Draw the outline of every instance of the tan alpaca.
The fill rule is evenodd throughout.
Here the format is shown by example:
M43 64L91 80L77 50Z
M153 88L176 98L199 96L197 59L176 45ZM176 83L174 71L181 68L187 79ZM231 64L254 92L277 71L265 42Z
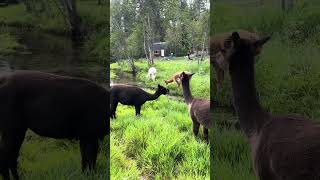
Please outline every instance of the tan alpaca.
M178 87L181 85L181 80L180 76L182 72L181 70L181 72L177 72L170 78L172 79L165 80L165 83L168 84L173 82L174 81L177 83ZM191 75L192 73L185 71L184 71L187 75Z
M231 32L227 32L225 33L217 34L210 39L210 62L214 68L216 75L217 87L217 91L220 90L222 84L224 80L224 70L226 65L225 56L224 58L225 45L225 41L230 42L230 39L227 39L231 36ZM239 30L238 33L239 34L241 38L246 39L252 42L259 39L259 37L257 34L247 31L243 30ZM255 57L256 55L260 54L263 45L255 47L254 52Z

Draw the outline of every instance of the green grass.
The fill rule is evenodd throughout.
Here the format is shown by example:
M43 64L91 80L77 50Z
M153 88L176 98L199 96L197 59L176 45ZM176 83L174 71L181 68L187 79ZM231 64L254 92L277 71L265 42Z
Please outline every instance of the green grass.
M167 61L157 60L153 66L157 69L156 79L154 82L146 77L149 69L147 62L145 59L134 61L138 71L137 76L138 81L141 82L149 87L154 87L158 84L165 86L164 80L170 79L175 72L184 71L188 71L196 74L192 77L191 84L191 89L193 96L198 97L205 98L209 99L210 95L210 75L209 77L210 71L208 59L207 59L199 64L195 61L189 63L186 58L182 57L183 58L177 58L174 60ZM121 69L123 71L131 71L131 70L126 62L114 63L110 64L110 69L113 70ZM174 83L168 84L168 89L170 90L170 94L177 95L182 95L182 89L177 87L177 85L174 81ZM112 78L115 79L117 74L111 73Z
M23 48L22 45L19 44L15 38L8 33L1 33L0 36L0 56L11 54L16 52L18 49Z
M199 133L199 137L195 138L192 132L192 121L188 115L187 106L184 102L162 95L157 100L145 103L142 108L140 117L136 117L134 108L132 107L119 104L117 110L117 119L111 121L111 178L118 179L200 179L209 179L210 153L209 145L205 144L203 137L202 130ZM201 97L209 99L209 66L208 59L199 65L195 62L189 62L183 58L177 58L176 60L166 61L157 60L154 65L157 69L157 76L155 82L149 81L146 76L149 68L145 59L134 61L138 71L137 76L137 83L143 84L149 87L154 87L158 84L165 85L164 80L169 78L178 71L189 71L197 73L192 77L191 84L192 93L196 97ZM111 79L115 79L120 78L116 72L120 70L130 72L131 70L125 60L121 62L111 64ZM182 96L182 90L174 83L168 86L171 95L177 95ZM154 90L147 90L153 93Z
M22 179L31 180L38 180L45 179L54 180L59 179L63 180L72 179L86 180L89 179L93 180L98 179L107 179L109 176L107 164L109 151L107 148L107 143L109 142L109 138L107 137L100 143L100 147L97 162L97 168L96 172L87 175L81 172L81 158L79 146L79 142L75 141L59 140L48 138L41 137L29 131L26 136L25 140L23 144L20 152L19 163L19 171Z
M272 39L265 46L261 55L257 60L256 67L256 83L258 95L262 105L265 109L275 114L300 114L310 118L320 120L320 88L320 61L319 63L320 49L319 32L317 29L320 27L319 14L320 5L318 1L299 1L294 8L290 12L284 13L274 1L269 1L266 5L259 7L242 6L219 0L216 4L213 14L212 22L213 28L211 34L239 29L244 29L257 32L264 34L272 35ZM224 127L214 126L211 142L213 146L212 157L211 176L218 180L225 179L231 180L235 179L245 180L256 179L253 172L251 161L249 146L242 132L234 129L228 129ZM231 107L232 103L231 82L228 74L219 95L212 96L212 99L218 101L219 104ZM216 121L222 121L237 120L230 113L217 110L214 114Z
M193 136L192 129L192 123L188 115L186 104L175 100L171 100L162 95L158 100L146 103L142 107L140 118L135 116L134 108L129 106L119 105L117 109L117 119L111 121L111 179L138 179L142 178L151 179L209 179L209 146L205 144L201 133L200 137L197 139Z

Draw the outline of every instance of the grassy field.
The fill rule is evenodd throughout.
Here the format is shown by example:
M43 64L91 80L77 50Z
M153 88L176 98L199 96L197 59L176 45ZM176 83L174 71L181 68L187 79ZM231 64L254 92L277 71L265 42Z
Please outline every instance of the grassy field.
M260 7L242 6L237 4L224 1L216 1L212 14L213 34L221 32L242 29L258 32L263 35L272 35L272 39L265 46L261 55L257 60L256 67L256 84L259 98L264 108L275 114L299 114L314 119L320 119L320 77L320 60L319 62L320 50L319 31L320 23L319 16L320 5L318 1L296 1L295 7L291 11L283 12L276 1L268 1L264 6ZM212 157L211 176L218 180L246 180L255 179L252 168L251 159L249 154L250 150L242 132L232 128L230 129L224 127L216 126L213 131L211 142L214 148ZM230 79L228 74L222 90L218 96L211 97L222 105L232 107L232 97ZM238 119L226 110L217 109L214 114L216 121L233 120Z
M141 116L136 118L134 108L129 106L119 105L117 109L117 119L111 121L111 171L111 178L116 179L209 179L209 163L210 150L209 145L205 144L203 138L202 131L199 132L200 136L195 139L192 132L192 122L188 114L186 104L182 101L163 96L154 101L148 102L142 106ZM195 62L188 64L186 60L181 59L176 61L157 61L155 65L157 69L157 82L148 82L146 78L147 70L147 61L138 61L136 64L139 70L137 77L138 81L152 87L159 83L164 85L163 81L177 71L186 70L196 72L191 82L191 85L194 96L200 96L209 99L209 69L207 60L198 66ZM111 71L113 79L117 77L114 71L120 66L117 64L111 64ZM181 90L176 89L176 84L167 86L181 95ZM127 66L122 64L123 70L129 70ZM155 90L149 90L151 93Z
M71 179L88 180L104 180L108 178L109 174L107 166L109 150L107 147L107 143L109 142L109 137L105 137L104 141L100 142L100 147L97 162L97 169L95 173L87 174L82 173L81 168L81 157L80 153L79 144L77 141L55 140L55 139L41 137L35 134L30 131L28 131L20 152L19 163L19 172L21 176L21 179L30 180L40 180L44 179L53 180L59 179L64 180Z
M138 71L136 76L138 81L144 84L149 87L156 87L157 83L164 86L165 84L164 80L170 79L175 72L186 71L192 72L196 74L192 77L191 86L191 90L194 96L197 97L208 98L209 100L210 94L210 79L209 72L210 74L209 60L205 59L199 66L197 61L188 62L185 57L180 57L173 60L167 61L159 60L153 65L157 70L156 80L152 81L147 78L148 69L149 69L147 62L145 59L135 61L135 65ZM116 75L114 71L121 68L124 71L130 72L131 70L126 61L118 63L114 63L110 65L111 73L111 79L117 79ZM169 84L167 88L170 90L172 95L177 95L182 96L182 89L177 87L176 82Z

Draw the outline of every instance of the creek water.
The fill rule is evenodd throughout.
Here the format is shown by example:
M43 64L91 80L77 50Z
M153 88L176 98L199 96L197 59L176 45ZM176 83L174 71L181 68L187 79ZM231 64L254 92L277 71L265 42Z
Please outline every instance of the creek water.
M36 31L32 29L23 29L7 27L0 27L0 33L5 32L9 32L23 46L17 52L10 55L0 57L0 73L9 71L13 69L18 70L34 70L58 74L85 78L102 84L107 85L107 66L99 63L96 58L89 55L85 50L82 43L71 41L70 37Z

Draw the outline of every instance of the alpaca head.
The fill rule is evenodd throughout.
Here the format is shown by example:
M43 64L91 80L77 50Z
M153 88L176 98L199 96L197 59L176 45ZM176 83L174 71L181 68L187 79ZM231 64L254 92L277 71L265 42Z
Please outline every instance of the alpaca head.
M166 88L158 84L158 86L157 93L165 95L170 92L169 91L167 88Z
M240 32L233 32L231 36L227 37L222 43L217 43L215 39L211 39L210 45L213 52L214 50L215 52L216 53L211 52L212 56L212 58L219 67L220 69L227 70L229 65L228 59L229 59L232 52L230 53L230 49L234 47L233 35L236 35L233 33L237 33L237 37L242 39L248 43L252 43L252 50L253 56L256 56L260 54L264 44L270 39L270 37L260 38L257 36L254 38L248 35L244 34ZM261 43L254 43L257 41L261 41Z
M261 48L270 38L269 36L253 41L251 41L247 39L243 39L239 36L238 32L233 32L231 36L225 40L224 45L224 49L221 50L221 54L224 58L224 65L223 69L225 70L229 69L229 65L230 63L234 63L236 61L242 61L247 59L240 59L234 56L242 54L243 55L244 53L248 56L254 57L257 53L257 49ZM243 62L239 62L237 63L241 63Z
M183 71L180 75L181 82L185 83L186 82L190 81L191 77L195 74L193 73L185 72Z

